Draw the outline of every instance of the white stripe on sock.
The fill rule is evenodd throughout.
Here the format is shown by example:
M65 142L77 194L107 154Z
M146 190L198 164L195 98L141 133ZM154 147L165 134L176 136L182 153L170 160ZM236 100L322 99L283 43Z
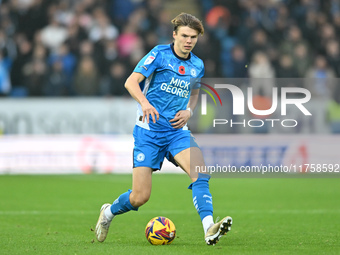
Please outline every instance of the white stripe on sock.
M107 219L112 220L114 216L112 213L110 207L112 206L108 206L104 211L104 213Z
M204 230L205 235L210 226L214 224L212 215L207 215L209 216L204 217L202 221L203 228Z

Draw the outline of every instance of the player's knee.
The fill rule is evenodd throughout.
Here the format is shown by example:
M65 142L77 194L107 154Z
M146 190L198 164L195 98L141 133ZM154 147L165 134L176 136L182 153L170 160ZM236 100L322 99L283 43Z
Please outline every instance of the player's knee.
M143 205L149 200L150 196L149 194L145 194L139 193L141 194L135 194L131 193L130 200L131 205L135 207L139 207Z

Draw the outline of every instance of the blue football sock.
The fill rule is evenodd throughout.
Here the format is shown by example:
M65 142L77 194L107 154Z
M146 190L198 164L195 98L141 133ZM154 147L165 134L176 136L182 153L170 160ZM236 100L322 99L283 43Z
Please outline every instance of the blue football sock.
M120 195L113 203L110 208L113 215L117 215L125 213L131 210L137 211L138 210L138 206L137 208L132 206L129 199L130 193L133 191L129 189L128 191Z
M210 176L205 174L199 174L198 178L195 182L191 183L189 187L187 188L192 190L193 200L194 205L202 221L206 216L210 215L213 216L213 211L212 198L211 194L209 190L209 182Z

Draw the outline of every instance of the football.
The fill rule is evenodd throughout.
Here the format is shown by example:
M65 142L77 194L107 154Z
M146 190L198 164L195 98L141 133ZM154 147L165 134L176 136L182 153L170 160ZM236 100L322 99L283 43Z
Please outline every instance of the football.
M158 216L150 220L146 226L145 230L145 234L148 241L153 245L162 245L171 244L174 239L176 235L176 229L174 223L169 219L165 217Z

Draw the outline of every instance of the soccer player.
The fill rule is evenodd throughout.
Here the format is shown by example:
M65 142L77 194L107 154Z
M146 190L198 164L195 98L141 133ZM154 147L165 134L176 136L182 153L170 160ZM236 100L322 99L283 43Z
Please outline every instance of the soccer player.
M153 48L137 65L133 72L126 81L125 86L131 95L138 103L136 123L133 133L135 141L133 155L133 174L132 189L122 194L111 204L104 204L101 208L99 218L95 230L96 237L99 242L103 242L106 238L112 220L115 216L132 210L137 211L139 207L146 203L150 197L153 171L160 170L165 157L171 162L180 167L188 174L192 181L189 187L192 191L194 205L201 219L205 235L205 242L209 245L214 245L219 241L220 237L230 230L232 222L232 218L228 216L214 224L212 198L208 183L210 176L194 172L196 166L205 166L201 151L187 127L187 122L192 115L198 99L199 91L199 80L204 74L204 62L191 52L197 42L199 34L203 35L204 29L200 20L190 14L182 13L172 20L173 27L173 43L168 45L159 45Z

